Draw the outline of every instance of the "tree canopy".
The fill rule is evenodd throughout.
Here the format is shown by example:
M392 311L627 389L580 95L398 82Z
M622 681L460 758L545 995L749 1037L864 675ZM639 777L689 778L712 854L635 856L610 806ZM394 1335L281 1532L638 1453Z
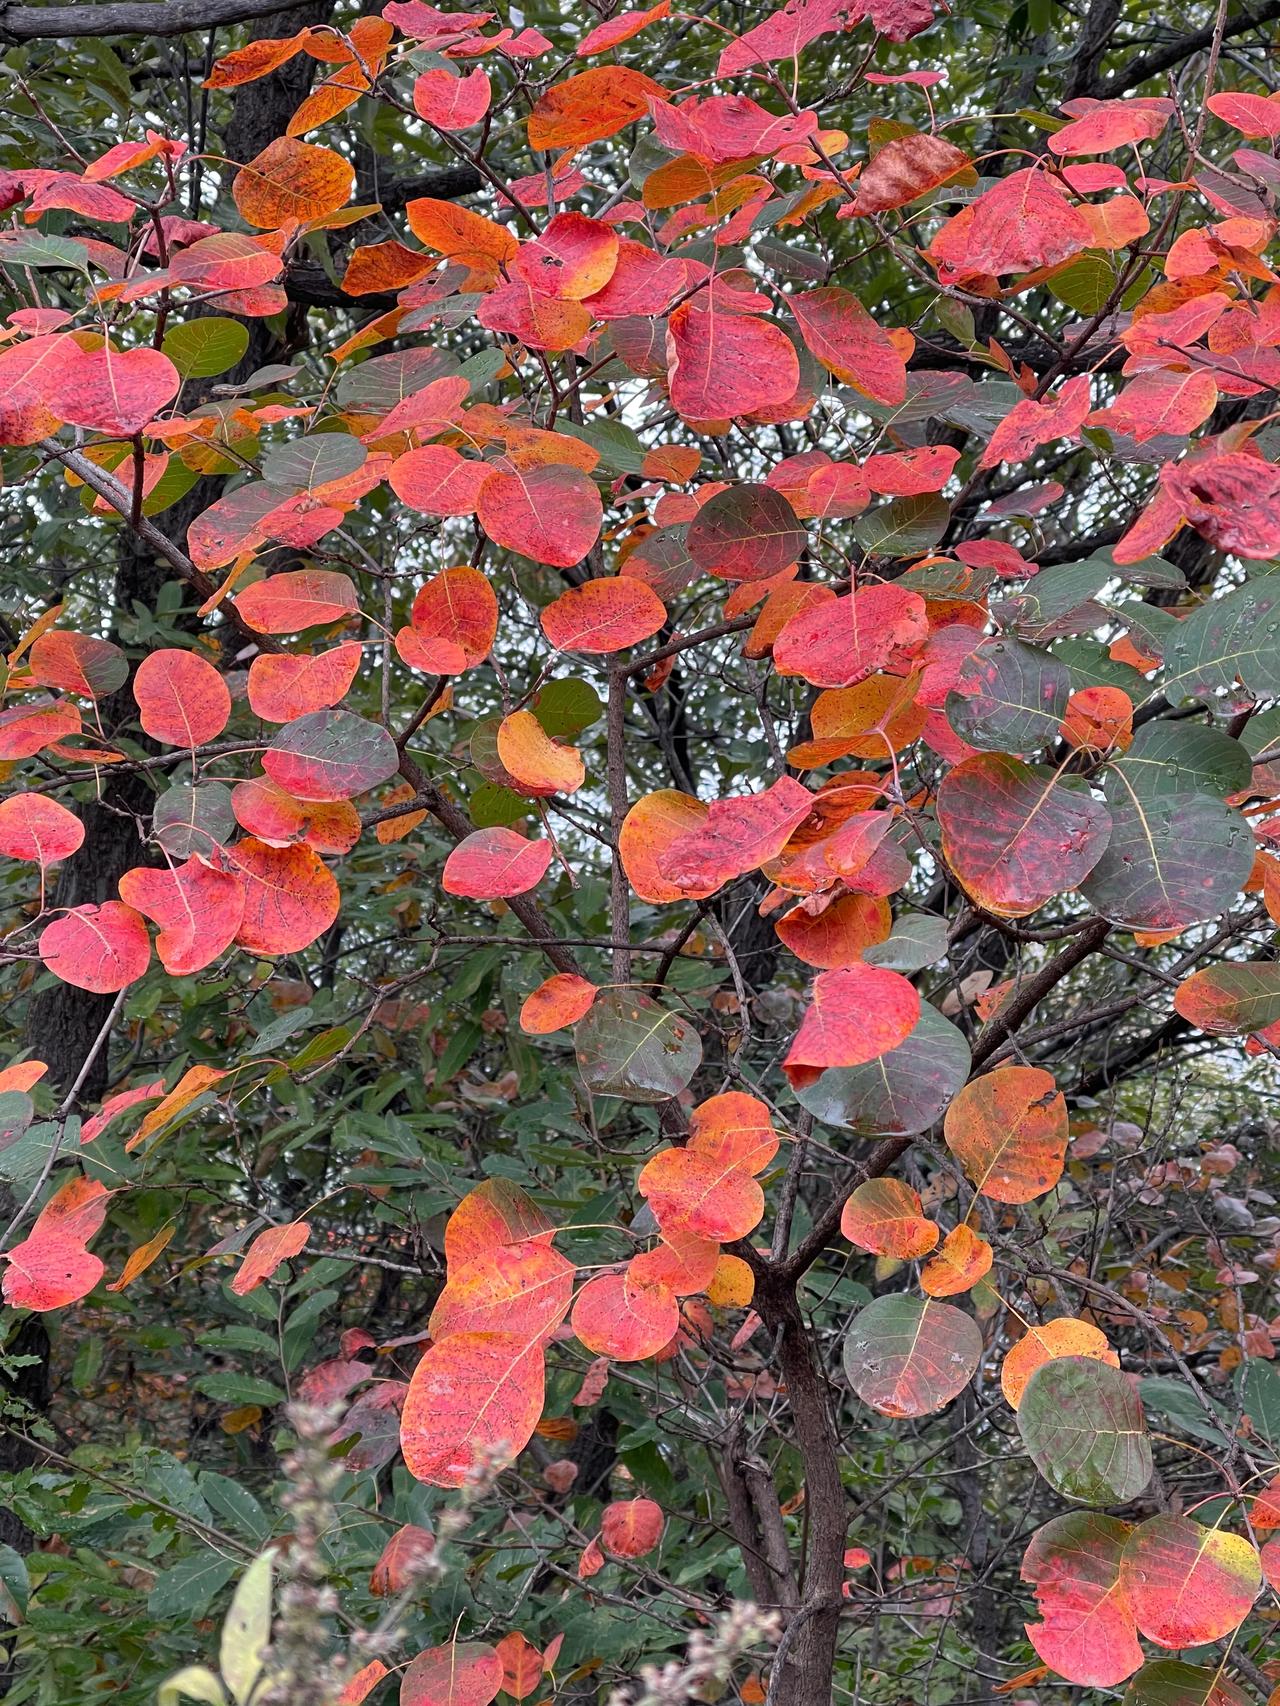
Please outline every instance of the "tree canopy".
M7 1701L220 1706L601 1706L1027 1703L1123 1696L1125 1706L1265 1706L1280 1676L1265 1644L1280 1608L1280 1226L1274 1106L1280 1050L1280 318L1278 2L833 0L445 11L419 0L119 0L0 6L0 542L0 1226L0 1664Z

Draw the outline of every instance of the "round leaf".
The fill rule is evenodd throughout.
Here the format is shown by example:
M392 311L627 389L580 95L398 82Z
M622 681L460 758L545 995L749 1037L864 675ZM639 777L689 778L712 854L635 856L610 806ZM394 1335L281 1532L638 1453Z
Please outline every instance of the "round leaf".
M642 1103L657 1103L677 1095L687 1086L701 1061L702 1049L698 1034L685 1019L665 1009L649 997L626 990L601 991L576 1032L577 1061L584 1084L590 1092Z
M954 1306L904 1295L878 1297L852 1320L844 1343L842 1364L850 1384L859 1397L880 1414L905 1418L922 1416L942 1408L961 1392L977 1369L982 1354L982 1335L974 1319Z
M1149 1483L1154 1465L1142 1405L1128 1376L1102 1362L1078 1357L1059 1357L1045 1362L1032 1373L1017 1413L1019 1430L1037 1469L1054 1490L1066 1497L1097 1504L1121 1504L1137 1497Z

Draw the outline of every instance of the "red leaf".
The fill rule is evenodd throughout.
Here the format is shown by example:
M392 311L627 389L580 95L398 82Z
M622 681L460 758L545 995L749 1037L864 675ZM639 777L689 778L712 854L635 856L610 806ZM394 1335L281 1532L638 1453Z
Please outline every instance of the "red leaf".
M759 1225L765 1211L762 1188L744 1167L687 1147L661 1149L641 1170L636 1185L665 1235L682 1235L722 1243L745 1237Z
M244 916L236 937L237 944L251 952L268 956L299 952L318 938L337 918L340 899L337 881L310 846L275 848L249 837L228 851L230 860L242 878L245 894Z
M420 1653L403 1672L400 1690L400 1706L488 1706L502 1687L503 1665L494 1648L486 1643L454 1642Z
M177 977L195 974L218 958L234 941L242 923L245 906L245 891L237 875L214 868L194 855L176 869L134 868L119 878L119 893L126 904L161 927L155 949L166 971Z
M318 654L263 654L253 659L248 673L248 698L253 714L268 721L284 722L337 705L347 694L359 668L363 654L361 644L354 640Z
M657 1353L671 1340L679 1327L679 1305L674 1293L668 1287L638 1283L628 1273L599 1274L582 1287L574 1306L570 1324L581 1342L590 1352L623 1362L643 1360Z
M1121 1559L1121 1575L1139 1631L1160 1646L1174 1649L1201 1645L1226 1637L1243 1622L1262 1588L1262 1573L1256 1548L1249 1540L1218 1528L1206 1528L1181 1515L1160 1515L1143 1522L1130 1536Z
M461 1487L479 1466L513 1461L529 1441L540 1418L544 1400L545 1368L541 1342L514 1333L461 1331L431 1345L414 1370L401 1419L401 1444L407 1468L417 1479L442 1487Z
M805 343L815 358L841 380L873 400L892 407L903 402L906 395L906 368L902 350L851 292L832 286L789 296L786 301L799 326Z
M1139 374L1126 385L1114 402L1089 414L1086 424L1105 427L1114 432L1131 437L1139 444L1165 434L1186 436L1208 419L1217 403L1218 387L1212 372L1197 368L1185 372L1157 369Z
M108 901L99 906L88 904L75 908L45 927L38 944L40 957L46 968L63 981L94 994L116 993L145 974L150 958L150 942L141 916L120 901Z
M44 868L73 854L84 842L84 827L76 815L57 802L39 794L19 793L0 801L0 854L11 859L32 861Z
M857 963L867 947L887 940L892 927L892 917L888 905L882 897L854 893L839 896L824 905L815 900L798 904L778 919L775 927L779 938L790 951L806 964L822 969L838 969ZM820 905L820 910L809 910Z
M864 586L849 596L802 610L787 622L773 643L774 664L780 674L800 676L818 687L849 687L882 670L901 673L906 662L917 654L929 634L926 606L919 594L892 583Z
M493 469L489 463L465 458L451 446L433 444L411 450L396 459L389 474L389 483L400 500L419 512L441 517L475 514L481 487L492 477ZM445 571L446 575L478 575L478 571L466 567Z
M788 0L786 4L722 49L718 66L718 76L727 77L756 65L798 58L803 49L823 35L847 31L862 19L866 7L850 0Z
M272 575L243 589L235 598L235 608L241 619L256 632L270 634L295 633L310 627L342 620L358 611L356 588L347 575L328 570L301 570Z
M807 141L818 131L815 113L775 115L745 95L695 97L676 104L651 100L650 106L657 142L675 154L689 154L710 164L768 156Z
M684 892L697 888L703 895L778 856L793 832L808 815L813 805L813 796L795 780L784 776L760 794L711 802L705 819L697 828L674 839L657 859L662 878Z
M1049 1666L1070 1681L1088 1687L1113 1688L1132 1674L1144 1663L1119 1565L1132 1525L1096 1512L1073 1512L1050 1521L1033 1536L1022 1561L1021 1577L1034 1586L1041 1622L1025 1626L1034 1649Z
M256 1236L250 1245L239 1270L231 1282L231 1291L237 1295L245 1295L273 1276L280 1264L303 1251L311 1229L306 1221L298 1221L282 1226L268 1228Z
M296 842L304 842L318 853L336 855L349 852L360 838L361 825L358 813L350 801L301 802L268 777L256 777L237 784L232 791L232 809L237 822L252 837L271 846L286 847Z
M543 1655L519 1631L513 1631L496 1643L495 1650L502 1664L503 1673L502 1690L517 1700L524 1700L537 1689L545 1670ZM669 8L670 0L660 0L664 9Z
M668 323L668 375L672 405L684 420L696 422L728 419L785 404L795 393L801 377L795 349L781 329L751 314L733 314L718 306L710 292L705 291L674 309Z
M146 733L162 743L191 750L219 736L230 717L231 699L226 683L212 664L192 651L164 647L147 655L139 666L131 687L139 708L141 725Z
M666 1521L660 1506L651 1499L637 1498L629 1501L615 1501L606 1506L602 1514L600 1538L604 1548L616 1557L633 1558L644 1556L660 1544Z
M949 275L1022 273L1063 262L1092 244L1091 226L1046 170L1038 166L1014 171L947 221L934 237L928 253Z
M867 162L856 184L856 200L847 211L851 216L863 216L904 206L970 167L969 157L953 144L934 134L914 133L905 136L891 138Z
M1248 137L1255 138L1280 136L1280 100L1274 94L1267 97L1244 91L1223 91L1210 96L1205 103L1209 111Z
M570 568L583 560L599 536L603 512L598 488L580 469L548 464L511 472L493 472L479 489L476 517L494 543L551 567Z
M78 347L72 339L58 334L34 336L0 352L0 443L8 445L30 445L56 431L63 417L54 410L52 400L60 388L65 374L78 359Z
M1090 101L1088 111L1074 117L1073 121L1049 137L1047 146L1057 156L1075 156L1105 153L1140 142L1153 140L1163 132L1174 110L1174 101L1161 97ZM1074 110L1085 103L1068 103L1068 110Z
M552 842L541 839L532 842L509 828L499 827L477 831L468 836L453 849L446 860L441 881L446 893L474 899L490 900L523 894L537 885L545 874L553 855Z
M86 1296L104 1275L104 1264L84 1247L82 1242L62 1232L47 1232L33 1234L0 1256L6 1264L0 1289L5 1303L11 1307L44 1312L64 1307Z
M182 381L172 362L158 350L142 347L117 352L105 344L87 351L74 344L75 354L60 372L48 395L49 406L67 423L128 437L140 431L178 394Z
M49 746L81 731L82 722L79 709L68 702L46 702L37 704L16 705L0 712L0 760L14 760L32 756Z
M914 1028L920 1016L920 996L904 976L886 969L858 964L848 968L821 973L815 981L812 1000L782 1067L794 1089L813 1083L826 1069L856 1066L873 1060L901 1044Z
M547 640L559 650L605 655L626 648L656 633L666 620L666 610L660 598L642 581L626 574L591 580L562 594L542 611L541 624Z
M937 810L944 855L955 877L978 904L999 917L1016 918L1031 913L1055 896L1077 888L1103 854L1112 829L1109 810L1083 786L1069 786L1048 770L1000 753L982 753L964 761L945 774L938 791Z
M481 122L489 108L491 96L490 79L479 67L460 77L450 70L439 69L425 72L416 79L413 90L413 104L418 115L437 128L449 132L467 129Z
M428 649L421 663L415 661L415 667L429 667L437 674L458 674L486 660L496 635L499 611L497 600L489 581L477 570L463 565L435 575L416 594L411 613L412 635Z
M128 676L128 662L120 648L110 642L73 632L54 631L40 635L31 648L29 662L34 679L41 684L99 700L122 685Z
M373 1597L392 1597L412 1588L435 1551L435 1539L430 1530L417 1525L407 1524L398 1529L386 1544L371 1573L369 1587Z
M1089 411L1090 401L1090 380L1086 374L1067 380L1056 397L1042 402L1027 399L1017 403L995 430L979 462L981 468L990 468L1002 461L1014 462L1026 459L1041 445L1060 437L1076 437Z
M542 296L577 301L590 297L607 286L618 262L619 238L611 225L576 212L556 212L537 239L522 245L510 269Z

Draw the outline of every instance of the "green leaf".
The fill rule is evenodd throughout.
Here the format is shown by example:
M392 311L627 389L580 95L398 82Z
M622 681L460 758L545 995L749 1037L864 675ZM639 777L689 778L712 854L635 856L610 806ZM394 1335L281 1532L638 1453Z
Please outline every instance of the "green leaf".
M982 1354L982 1334L975 1320L957 1306L903 1294L878 1297L852 1320L841 1355L846 1376L857 1395L878 1413L893 1417L917 1417L941 1409L962 1391L977 1369Z
M1128 1376L1104 1363L1087 1358L1063 1357L1048 1359L1033 1371L1017 1413L1018 1428L1038 1471L1055 1491L1067 1497L1094 1504L1128 1503L1143 1491L1151 1479L1153 1460L1143 1409Z
M1124 1694L1121 1706L1251 1706L1249 1696L1224 1674L1221 1666L1201 1667L1170 1659L1161 1659L1147 1664L1133 1678Z
M1184 620L1176 624L1166 646L1164 660L1166 674L1159 683L1173 704L1187 698L1207 698L1221 691L1238 697L1237 677L1248 694L1260 698L1280 698L1280 583L1268 577L1250 581L1221 597L1210 597Z
M914 555L926 551L942 538L950 519L950 507L944 499L934 493L898 498L869 512L854 523L853 533L859 547L868 554L898 557Z
M557 424L557 431L578 440L598 452L605 466L616 473L635 475L641 473L645 457L645 449L635 431L620 421L603 420L584 425L561 418Z
M263 457L261 471L267 482L294 492L310 491L315 487L347 476L359 470L367 459L366 447L349 434L337 432L317 432L272 449Z
M1251 761L1247 748L1221 730L1193 722L1155 720L1144 725L1136 732L1132 745L1110 765L1110 773L1121 777L1144 802L1191 792L1213 794L1224 798L1245 788L1251 777Z
M689 1082L701 1061L702 1049L697 1033L683 1018L663 1008L649 997L628 990L602 991L576 1030L577 1063L584 1083L590 1092L642 1103L657 1103L678 1095Z
M196 377L212 377L227 372L240 361L248 349L249 332L245 322L224 317L212 316L192 320L173 326L167 331L162 344L163 353L171 360L184 380Z
M1146 800L1137 793L1119 770L1107 779L1106 798L1112 813L1112 832L1108 846L1079 890L1100 915L1131 930L1170 931L1215 918L1230 905L1245 883L1254 862L1254 841L1248 822L1219 799L1204 793L1178 793Z
M914 1030L897 1048L862 1066L824 1070L814 1083L795 1092L798 1101L821 1123L846 1128L862 1136L915 1135L928 1129L942 1114L968 1076L971 1060L969 1047L961 1033L926 1001Z
M271 1524L259 1501L237 1481L213 1471L205 1471L199 1478L200 1491L214 1513L231 1524L255 1544L262 1544L271 1534Z
M273 1406L286 1402L288 1396L280 1387L265 1379L228 1372L218 1372L200 1376L194 1383L197 1390L216 1402L237 1405L255 1404L265 1406Z
M1053 655L1008 637L984 641L962 672L964 691L951 691L946 702L946 714L953 730L971 745L981 750L1030 756L1055 740L1071 692L1067 667Z
M72 239L54 234L0 231L0 265L38 268L71 268L87 272L89 252L83 244Z
M148 1609L154 1617L164 1619L194 1615L207 1616L211 1599L235 1576L236 1562L211 1550L202 1550L181 1560L161 1573L148 1597Z
M562 678L549 683L538 692L532 707L539 724L550 737L562 740L573 740L603 715L604 704L592 684L576 678Z
M246 1706L263 1669L264 1654L271 1636L273 1554L266 1552L255 1559L237 1585L221 1634L219 1659L222 1676L239 1706Z
M904 973L912 973L937 962L946 954L948 942L948 925L945 919L930 913L906 913L895 922L890 936L883 942L866 947L861 954L865 963L884 967Z
M1116 282L1116 272L1110 260L1098 254L1087 253L1077 257L1067 265L1056 270L1046 282L1046 287L1056 299L1085 317L1096 314L1108 300Z
M225 1706L226 1696L218 1679L206 1666L188 1666L167 1679L160 1687L157 1694L157 1706L178 1706L182 1700L194 1700L206 1706Z
M1164 1376L1142 1378L1139 1388L1144 1409L1163 1417L1183 1433L1206 1441L1220 1448L1230 1444L1233 1437L1233 1427L1218 1405L1209 1400L1213 1413L1223 1418L1216 1427L1194 1393L1180 1380Z
M1248 1358L1242 1366L1240 1377L1240 1396L1242 1407L1252 1423L1255 1431L1275 1449L1280 1449L1280 1371L1271 1362L1258 1358Z

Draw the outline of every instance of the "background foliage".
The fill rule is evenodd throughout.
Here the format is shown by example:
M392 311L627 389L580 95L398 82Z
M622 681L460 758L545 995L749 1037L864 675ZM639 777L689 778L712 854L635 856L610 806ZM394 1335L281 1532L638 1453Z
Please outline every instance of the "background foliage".
M205 843L165 845L164 814L188 808L192 758L120 676L78 703L83 734L29 753L6 749L6 793L45 791L76 810L85 843L47 874L4 859L0 1100L8 1250L58 1188L82 1174L113 1192L94 1250L104 1283L42 1310L6 1279L0 1491L6 1699L147 1701L182 1666L219 1664L219 1631L247 1566L278 1540L274 1668L255 1682L261 1568L221 1673L234 1692L238 1662L254 1700L331 1701L334 1652L393 1666L451 1642L493 1643L518 1631L555 1666L503 1649L508 1696L586 1702L675 1664L650 1699L981 1701L1050 1698L1092 1681L1039 1663L1029 1543L1082 1499L1134 1523L1188 1513L1254 1552L1279 1522L1280 1378L1275 1372L1276 872L1266 826L1278 794L1271 270L1279 123L1205 104L1214 89L1267 97L1280 5L959 4L846 7L794 63L775 44L758 73L716 80L724 46L772 15L755 3L660 15L618 48L574 59L610 8L533 6L472 24L542 33L549 45L450 57L411 7L373 97L305 52L249 82L210 75L228 53L303 30L350 31L358 12L321 0L1 8L3 311L61 310L133 347L155 344L177 364L181 414L217 432L171 443L145 503L135 488L142 438L75 425L81 378L40 433L6 415L0 626L12 671L6 705L34 704L33 629L108 638L136 670L157 652L197 655L231 688L232 714L200 741L205 787L258 772L265 724L246 701L256 653L364 646L344 708L399 739L375 786L351 785L365 828L342 858L340 910L297 951L228 950L186 976L154 958L118 995L61 981L37 956L50 909L103 903L136 867ZM623 65L689 95L747 93L776 115L815 113L841 173L941 124L974 167L852 219L828 158L728 155L723 183L762 170L763 191L725 194L706 169L620 231L767 283L765 318L813 388L812 408L734 409L719 422L668 396L668 357L639 317L518 350L479 314L497 274L455 269L439 307L387 272L356 291L357 248L408 242L423 197L530 232L501 197L517 179L539 227L550 166L526 128L534 107L586 66ZM557 1229L557 1249L588 1280L653 1242L636 1176L724 1092L767 1103L785 1146L762 1170L765 1218L720 1240L754 1271L724 1267L684 1303L678 1343L605 1370L567 1331L551 1338L543 1420L515 1462L457 1487L414 1478L400 1454L398 1408L446 1281L447 1216L482 1182L520 1187ZM584 481L609 507L603 542L563 549L576 530L562 481L532 510L553 542L422 509L393 482L345 497L332 528L198 549L199 517L264 471L289 487L298 445L319 459L294 493L347 473L333 443L376 430L395 398L367 386L370 358L426 347L447 351L474 408L513 403L595 460ZM858 772L891 806L899 871L850 893L893 897L883 982L851 953L837 1013L855 1053L796 1053L816 975L761 912L766 858L697 850L668 905L627 876L665 847L657 814L633 819L635 858L624 867L618 833L629 808L659 789L719 801ZM305 138L348 161L366 212L286 228L280 268L240 299L91 292L127 253L131 275L162 258L34 173L76 177L114 146L150 132L188 144L122 180L168 215L223 231L268 230L235 169L284 135L299 105L326 77L354 97ZM905 641L875 665L874 701L834 704L802 644L798 668L771 659L752 580L802 557L799 583L916 588L937 630L979 637L961 604L1007 641L1001 675L913 705L925 652ZM1057 1317L1102 1333L1135 1378L1153 1457L1135 1487L1075 1481L1001 1387L1002 1360ZM1117 167L1142 224L1054 251L1104 186L1081 180L1066 209L1012 223L992 264L928 251L943 219L1050 152L1066 102L1139 97L1167 104L1151 136L1082 154ZM1002 1104L965 1160L961 1114L942 1110L973 1071L1039 1068L1071 1145L1040 1190L971 1190L1014 1116ZM913 1341L919 1321L920 1219L972 1227L995 1264L954 1295L967 1327L933 1314L944 1365L977 1345L949 1391L884 1398L882 1326ZM1239 1633L1175 1641L1132 1684L1134 1701L1267 1699L1269 1586ZM443 569L478 563L499 595L488 665L404 668L390 638ZM860 359L825 387L818 348L782 305L830 285L855 293L878 328L908 328L906 400L880 401ZM188 548L214 583L319 566L351 577L364 622L341 613L262 645L187 569ZM624 566L658 587L663 609L631 650L553 650L541 613L570 588ZM591 139L560 194L594 217L645 193L676 153L648 116ZM441 882L447 856L473 830L518 823L556 853L534 899ZM1008 790L1047 757L1067 777L1013 894L982 864ZM1212 288L1267 322L1236 344L1176 321L1150 363L1154 399L1135 389L1131 316L1203 301ZM498 755L498 720L531 704L542 732L581 752L585 783L512 790L513 747ZM496 104L484 121L456 131L415 113L415 80L487 68ZM553 972L605 991L576 1032L529 1034L525 999ZM823 515L808 483L823 452L843 468L884 457L879 486ZM886 1040L856 1052L907 1001L916 1051L886 1113L876 1076ZM593 1548L606 1507L652 1500L665 1519L657 1545ZM155 1095L77 1148L79 1124L122 1089L189 1087L136 1142ZM840 1216L854 1187L888 1174L906 1246ZM1066 423L983 457L1017 404L1087 399ZM712 379L764 385L783 358L775 342L716 359ZM1146 508L1169 469L1191 524L1171 537ZM264 1228L298 1228L259 1284L241 1265ZM709 481L740 495L699 548L691 523ZM1184 233L1236 221L1188 272L1166 260ZM762 481L787 494L804 548L778 547ZM637 1061L635 1013L658 997L671 1016ZM1190 444L1253 459L1214 487ZM227 800L206 792L210 847L237 834ZM467 1695L423 1674L408 1705ZM947 451L940 479L911 474L911 451ZM702 572L722 548L752 565L719 579ZM177 693L184 715L209 711L209 683ZM1193 973L1243 967L1244 982L1188 985Z

